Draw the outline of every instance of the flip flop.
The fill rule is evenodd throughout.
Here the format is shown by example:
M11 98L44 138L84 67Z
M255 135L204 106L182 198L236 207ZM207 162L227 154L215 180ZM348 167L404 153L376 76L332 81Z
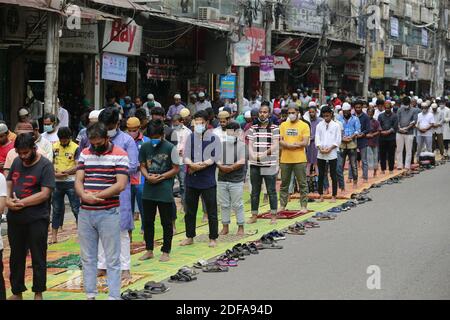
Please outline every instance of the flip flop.
M312 217L317 219L323 216L325 214L321 212L316 212L314 216Z
M305 231L295 226L289 226L287 232L288 234L297 235L306 235Z
M339 207L334 207L330 209L329 208L328 212L333 213L338 213L342 212L342 209Z
M305 226L305 228L320 228L320 226L317 222L306 220L308 221L304 221L303 223Z
M204 260L200 260L194 264L193 267L197 269L202 269L202 267L208 264L208 261Z
M325 215L321 216L323 217L321 217L317 219L321 221L325 221L334 220L335 219L335 215L329 214Z
M128 289L129 290L124 291L121 295L122 300L148 300L152 298L152 294L149 292L145 290L142 290L140 291Z
M166 287L164 283L159 283L152 281L145 283L144 289L149 292L153 294L162 294L168 291L171 288Z
M255 243L251 243L247 245L249 249L251 254L259 254L258 248L257 247Z
M238 261L234 259L220 258L218 258L215 262L215 264L217 264L221 266L232 267L237 267L238 265Z
M258 233L258 229L256 229L254 230L246 231L245 235L248 236L256 235Z
M184 266L177 271L191 276L194 275L198 275L199 273L193 269L186 266Z
M169 282L174 283L190 282L196 280L197 280L197 278L181 272L178 272L178 273L170 277Z
M222 266L218 264L211 264L202 268L203 272L228 272L228 270L229 270L227 266Z

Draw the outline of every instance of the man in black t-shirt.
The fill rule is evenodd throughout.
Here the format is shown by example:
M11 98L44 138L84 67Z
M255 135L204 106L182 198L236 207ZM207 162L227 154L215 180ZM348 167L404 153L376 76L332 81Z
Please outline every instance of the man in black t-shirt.
M6 204L9 210L7 215L8 227L8 237L11 250L10 259L10 278L12 294L11 300L22 300L22 293L27 290L25 286L25 274L27 249L29 248L31 253L33 270L33 285L32 289L35 294L35 300L42 300L42 294L46 289L46 270L47 241L49 221L49 199L52 191L55 187L55 178L53 166L50 161L37 152L37 148L32 134L20 134L15 141L15 148L18 155L11 166L7 179L7 187L8 187Z

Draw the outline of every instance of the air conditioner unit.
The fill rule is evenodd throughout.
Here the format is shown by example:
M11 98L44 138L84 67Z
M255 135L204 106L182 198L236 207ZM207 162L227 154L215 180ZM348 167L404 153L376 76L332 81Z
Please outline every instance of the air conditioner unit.
M229 15L224 15L220 16L220 21L223 21L229 23L236 23L238 19L237 18L237 17Z
M426 0L425 2L425 6L430 9L434 9L435 7L435 1L433 0Z
M412 46L408 48L408 58L417 60L419 55L419 47L417 46Z
M412 18L412 5L410 4L405 4L405 10L404 17L407 18Z
M406 45L402 45L401 48L401 55L405 57L408 56L409 49Z
M24 40L26 37L26 13L25 9L14 6L7 6L0 9L0 38L7 40Z
M427 56L427 50L423 49L424 48L419 48L418 53L418 59L421 60L426 60Z
M390 8L389 4L383 4L381 8L381 18L384 20L389 20L390 14Z
M385 58L392 58L394 54L394 46L389 44L387 44L386 46L385 44L384 52Z
M220 14L220 10L215 8L209 7L199 7L198 10L198 19L201 20L219 20Z

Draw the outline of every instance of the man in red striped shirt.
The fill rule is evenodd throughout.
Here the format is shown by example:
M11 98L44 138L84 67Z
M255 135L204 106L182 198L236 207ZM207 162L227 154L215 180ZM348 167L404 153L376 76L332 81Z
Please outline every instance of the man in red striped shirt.
M81 207L78 220L78 231L83 269L84 289L89 300L94 300L97 293L97 264L98 244L100 239L104 247L107 266L107 280L109 292L109 298L113 300L120 299L121 273L120 254L121 250L120 239L120 221L119 208L120 204L119 195L125 189L128 182L128 173L129 161L126 151L112 144L109 140L106 127L101 123L95 123L87 129L87 134L91 147L83 150L79 158L78 166L75 184L75 189L81 200Z

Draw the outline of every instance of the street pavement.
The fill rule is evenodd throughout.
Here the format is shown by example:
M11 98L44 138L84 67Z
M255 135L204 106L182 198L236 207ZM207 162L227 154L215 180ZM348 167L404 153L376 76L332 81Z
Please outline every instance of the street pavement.
M369 196L374 200L342 214L334 221L320 222L320 229L308 229L306 236L287 235L287 239L279 242L285 247L281 250L265 250L240 262L239 266L226 273L200 273L196 281L179 284L168 283L170 291L162 295L153 295L153 299L205 300L216 299L260 299L265 300L288 299L450 299L450 213L449 206L450 184L450 162L409 179L402 180L400 184L386 185L379 189L371 189ZM368 289L367 283L374 284L373 268L379 271L379 289Z

